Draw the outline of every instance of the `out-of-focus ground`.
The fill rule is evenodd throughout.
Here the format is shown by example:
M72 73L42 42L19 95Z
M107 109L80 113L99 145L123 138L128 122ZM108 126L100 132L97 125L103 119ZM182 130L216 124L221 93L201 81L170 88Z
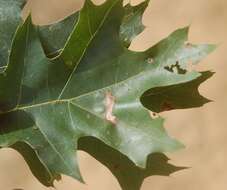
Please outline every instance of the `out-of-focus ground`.
M173 163L192 167L191 169L185 170L172 175L172 177L151 177L146 179L141 190L226 190L227 186L227 171L226 167L227 159L227 66L227 0L152 0L144 16L144 23L147 27L144 33L139 36L132 44L131 48L135 50L143 50L154 44L177 28L182 27L187 25L191 25L190 34L190 41L196 43L219 43L219 48L201 63L198 68L203 70L210 69L216 72L214 77L201 86L200 90L202 94L215 101L198 109L172 111L164 114L166 118L165 126L171 135L178 138L185 144L187 148L178 152L169 155ZM0 152L0 190L11 190L17 188L22 188L25 190L47 190L32 175L28 167L21 156L13 150L3 148ZM121 190L116 180L106 168L85 153L80 152L79 159L82 173L87 184L83 185L68 177L63 177L62 181L55 184L58 190ZM82 6L83 0L29 0L25 11L31 10L35 23L43 24L52 22L65 16L71 13ZM130 1L135 4L141 1Z

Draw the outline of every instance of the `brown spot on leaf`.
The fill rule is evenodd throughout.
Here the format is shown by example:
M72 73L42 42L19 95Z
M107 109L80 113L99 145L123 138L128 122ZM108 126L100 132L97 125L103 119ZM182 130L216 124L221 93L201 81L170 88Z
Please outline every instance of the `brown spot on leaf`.
M160 109L161 109L161 112L165 111L169 111L175 108L174 107L170 102L163 102Z
M115 103L115 97L110 93L112 92L106 92L106 98L105 102L106 110L105 116L106 120L110 121L111 123L115 124L117 123L116 118L117 117L113 115L113 110Z
M57 175L55 176L57 181L61 181L62 179L61 175Z
M114 166L115 171L116 169L117 171L120 167L120 165L116 164Z

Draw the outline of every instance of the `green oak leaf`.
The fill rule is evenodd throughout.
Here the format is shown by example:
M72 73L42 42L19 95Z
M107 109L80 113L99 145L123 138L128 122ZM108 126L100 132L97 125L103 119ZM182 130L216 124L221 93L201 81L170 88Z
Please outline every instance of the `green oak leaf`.
M208 101L198 94L198 87L203 81L211 76L212 72L205 72L187 71L187 63L197 63L214 49L214 45L195 45L187 44L188 28L179 29L153 47L143 52L135 52L128 49L131 40L143 30L141 16L147 5L148 1L136 7L129 5L123 7L122 0L107 0L104 4L96 6L90 0L86 0L84 6L81 11L52 26L41 27L33 25L30 16L18 27L13 40L8 65L0 74L0 147L11 147L19 151L24 157L33 173L44 185L51 186L54 180L60 178L61 173L83 181L75 155L78 149L86 151L109 168L116 177L124 190L133 189L129 184L130 180L134 179L134 189L138 190L144 178L150 175L168 175L178 168L168 166L166 157L161 153L175 150L182 147L181 143L168 136L163 126L164 119L160 117L152 117L150 110L156 112L165 111L171 104L171 109L187 108L200 106ZM131 172L127 174L115 171L115 165L122 165ZM63 39L57 42L58 37L63 36ZM136 17L129 15L130 10ZM112 158L119 158L116 163ZM73 25L73 29L66 26ZM123 38L122 31L126 31ZM194 93L188 95L189 90ZM100 156L101 151L105 156Z

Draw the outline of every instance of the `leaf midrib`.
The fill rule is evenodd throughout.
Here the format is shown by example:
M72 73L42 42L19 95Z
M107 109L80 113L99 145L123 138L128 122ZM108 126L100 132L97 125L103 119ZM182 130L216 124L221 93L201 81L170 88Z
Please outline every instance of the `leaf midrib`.
M121 81L119 81L108 86L102 87L104 88L97 89L93 91L90 91L84 94L74 97L66 99L57 99L41 103L32 105L23 106L19 106L15 108L4 112L0 112L0 116L1 115L17 111L22 110L24 110L36 107L44 106L50 104L71 103L70 102L72 101L81 98L85 96L87 96L99 91L103 90L107 88L110 88L114 86L119 85L127 81L140 76L141 75L145 75L146 72L151 72L151 70L143 70L132 76L128 78ZM158 67L154 68L156 69L160 68ZM180 83L184 83L185 81L184 82L180 82ZM169 51L168 49L166 53ZM156 64L155 62L152 64ZM175 43L171 44L174 45L174 44ZM159 61L157 60L156 60L157 62Z
M116 83L114 83L108 86L106 86L102 88L80 95L76 97L66 99L62 99L58 100L58 99L53 100L41 103L32 105L22 106L15 107L15 108L4 112L0 112L0 115L6 114L17 111L29 109L37 107L45 106L51 104L57 104L66 103L70 103L70 102L83 97L86 96L90 95L96 92L101 91L107 88L111 88L112 87L120 84L137 77L144 74L146 72L150 72L146 70L144 71L142 71L137 74L130 77L124 80L120 81Z

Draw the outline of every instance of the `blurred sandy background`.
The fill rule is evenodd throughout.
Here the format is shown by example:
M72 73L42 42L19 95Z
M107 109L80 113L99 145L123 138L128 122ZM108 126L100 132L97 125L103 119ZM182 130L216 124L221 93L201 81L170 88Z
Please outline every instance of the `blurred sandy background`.
M141 190L226 190L227 188L227 126L227 64L227 0L152 0L144 16L144 24L148 26L144 33L138 37L132 44L131 48L135 50L143 50L154 44L177 28L191 24L190 41L196 43L216 43L220 44L218 49L200 64L199 69L210 69L216 72L216 75L202 86L200 90L202 94L216 101L198 109L174 111L163 114L166 118L166 127L170 134L176 137L184 143L187 148L178 152L169 155L173 163L192 167L191 169L179 172L169 177L151 177L146 179ZM20 188L27 190L47 190L32 175L22 157L14 151L9 149L2 149L0 152L0 190L10 190ZM82 173L88 185L83 185L68 177L63 177L62 181L55 184L57 190L120 190L118 183L108 170L88 155L82 152L78 154ZM35 22L39 24L50 23L71 13L82 6L83 0L29 0L25 12L31 10ZM141 0L130 1L134 4L141 2ZM95 0L98 3L102 2Z

